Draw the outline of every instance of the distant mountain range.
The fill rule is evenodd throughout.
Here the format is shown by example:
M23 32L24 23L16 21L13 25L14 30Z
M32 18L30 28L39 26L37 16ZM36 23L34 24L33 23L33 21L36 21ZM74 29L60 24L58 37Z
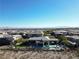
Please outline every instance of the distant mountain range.
M79 27L58 27L54 28L56 27L50 28L18 28L6 27L0 27L0 30L47 30L51 29L52 31L52 29L61 30L71 29L76 30L74 29L79 30Z

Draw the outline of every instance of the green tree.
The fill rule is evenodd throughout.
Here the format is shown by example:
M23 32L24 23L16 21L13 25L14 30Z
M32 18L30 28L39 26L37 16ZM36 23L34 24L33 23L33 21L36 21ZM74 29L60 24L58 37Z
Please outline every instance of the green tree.
M44 32L44 36L46 36L54 31L52 30L48 30L46 31L42 31Z
M64 35L59 35L61 36L58 36L59 41L65 43L63 44L68 44L68 40L67 39Z

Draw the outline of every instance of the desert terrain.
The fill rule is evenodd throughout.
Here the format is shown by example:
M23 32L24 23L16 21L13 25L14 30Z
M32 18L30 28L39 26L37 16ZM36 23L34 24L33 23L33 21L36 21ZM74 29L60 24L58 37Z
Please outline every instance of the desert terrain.
M68 52L64 51L60 52L54 51L14 51L4 50L0 50L0 59L79 59L78 55L77 57L76 54L75 53L77 52Z

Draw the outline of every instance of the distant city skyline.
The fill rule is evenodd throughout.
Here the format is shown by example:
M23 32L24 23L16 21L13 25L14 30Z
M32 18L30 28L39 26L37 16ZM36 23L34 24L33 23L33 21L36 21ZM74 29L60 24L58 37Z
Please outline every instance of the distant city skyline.
M79 0L0 0L0 27L9 27L16 28L14 27L19 28L48 28L59 27L57 28L62 27L79 27Z

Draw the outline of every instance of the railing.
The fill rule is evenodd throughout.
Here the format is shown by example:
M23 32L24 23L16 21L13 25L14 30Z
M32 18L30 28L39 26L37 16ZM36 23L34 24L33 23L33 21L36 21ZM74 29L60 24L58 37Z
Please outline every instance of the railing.
M49 49L43 48L34 48L30 47L22 48L16 48L9 47L5 48L0 48L0 50L4 50L15 51L50 51ZM56 51L57 50L50 50L52 51ZM62 51L64 50L60 50L58 51Z

